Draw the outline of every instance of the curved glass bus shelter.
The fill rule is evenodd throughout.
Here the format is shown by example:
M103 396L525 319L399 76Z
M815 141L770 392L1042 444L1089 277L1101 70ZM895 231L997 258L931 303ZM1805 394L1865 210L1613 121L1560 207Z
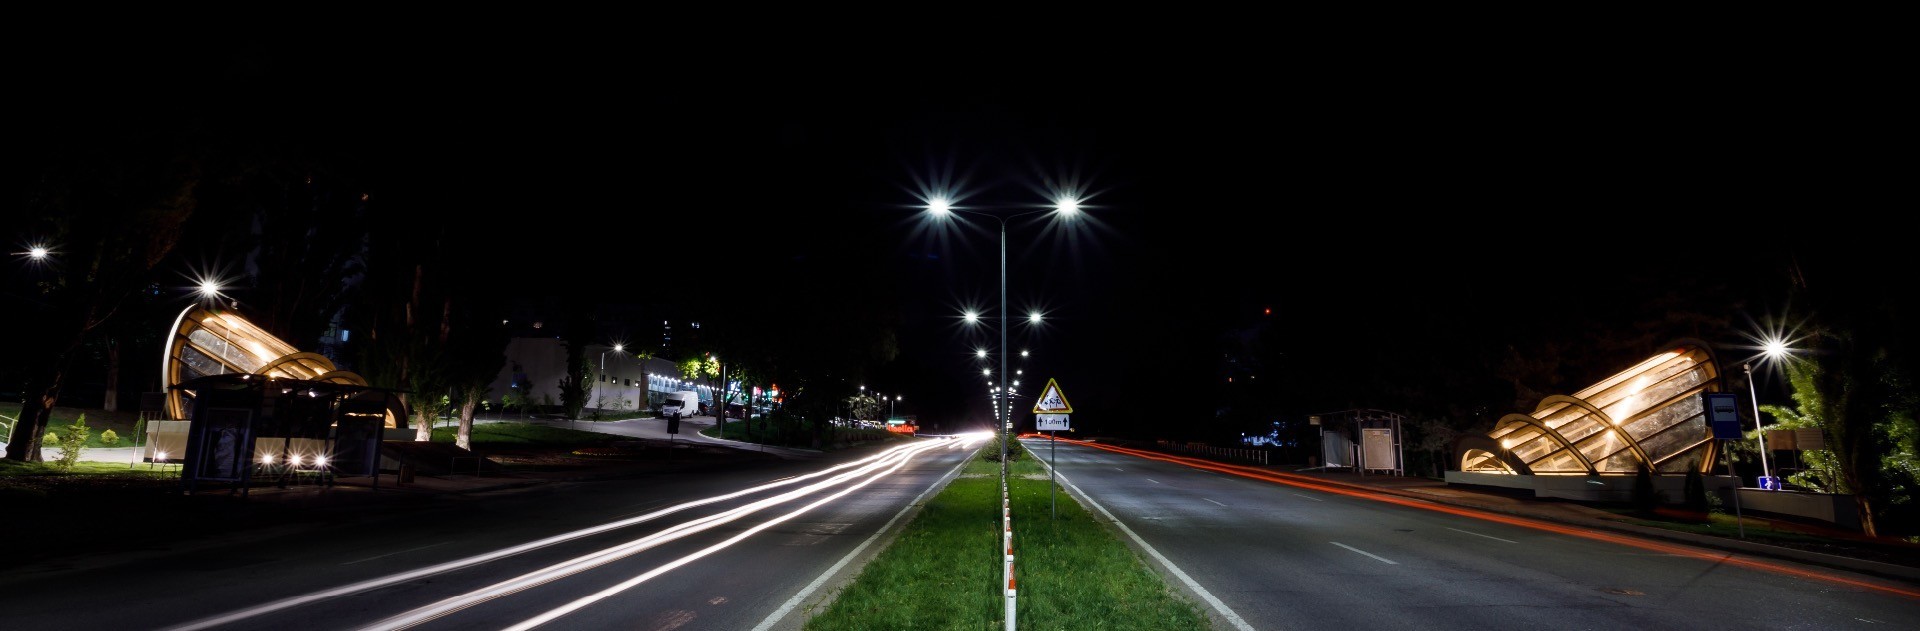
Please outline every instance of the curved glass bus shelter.
M1547 396L1531 414L1507 414L1486 437L1461 441L1460 471L1524 475L1535 474L1633 474L1642 463L1656 473L1709 472L1718 453L1704 416L1700 393L1721 391L1719 367L1707 343L1687 340L1574 394Z
M234 373L260 375L275 379L290 379L361 386L369 385L359 374L340 370L324 356L309 352L302 352L229 310L196 306L185 309L175 321L163 350L162 389L166 394L166 413L168 419L191 419L193 389L174 387L202 377ZM385 428L396 428L396 418L390 409L384 421Z

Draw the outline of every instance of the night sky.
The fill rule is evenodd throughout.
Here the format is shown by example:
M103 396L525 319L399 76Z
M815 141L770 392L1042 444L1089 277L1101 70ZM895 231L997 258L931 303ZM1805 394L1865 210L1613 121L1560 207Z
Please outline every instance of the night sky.
M901 356L866 385L908 397L903 411L950 423L977 422L988 414L973 349L990 342L959 322L962 309L997 310L997 239L985 220L966 230L930 230L918 205L929 184L948 184L964 208L1003 215L1045 208L1050 187L1078 186L1089 217L1067 229L1045 230L1045 218L1016 219L1009 234L1010 300L1016 316L1038 306L1048 317L1037 331L1018 325L1013 346L1034 351L1028 379L1058 378L1090 427L1153 427L1161 409L1210 411L1218 394L1223 334L1265 325L1285 332L1288 372L1302 380L1281 415L1397 404L1394 384L1487 370L1483 356L1516 353L1709 305L1735 329L1782 309L1795 264L1851 291L1912 293L1911 233L1884 218L1912 210L1875 193L1896 165L1875 151L1880 89L1810 65L1699 69L1610 63L1473 65L1404 60L1337 68L1311 58L1065 54L1024 64L986 57L894 55L881 50L735 55L600 48L391 48L352 39L303 50L261 39L148 53L75 58L30 69L20 84L35 87L26 146L102 142L124 131L189 119L219 135L312 152L359 168L372 198L462 224L479 256L473 270L508 285L597 294L610 303L672 302L683 285L707 297L719 290L701 279L759 276L844 297L847 308L897 312ZM1594 366L1568 365L1567 383L1596 378Z

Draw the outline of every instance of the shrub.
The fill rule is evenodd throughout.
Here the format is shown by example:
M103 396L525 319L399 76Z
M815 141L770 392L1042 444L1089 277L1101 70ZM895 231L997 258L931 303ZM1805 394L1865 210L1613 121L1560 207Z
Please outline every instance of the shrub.
M119 440L118 436L113 430L109 429L103 431L99 437L102 444L108 446L113 446L117 444Z
M1660 501L1656 492L1650 468L1643 463L1637 469L1632 492L1632 503L1635 510L1645 513L1651 513Z
M1708 503L1708 495L1704 486L1704 478L1697 468L1690 466L1687 471L1684 483L1684 500L1686 508L1691 511L1706 512L1710 507Z
M60 454L55 463L60 469L69 469L77 462L83 448L91 432L85 423L85 415L81 414L74 423L59 431L56 440Z

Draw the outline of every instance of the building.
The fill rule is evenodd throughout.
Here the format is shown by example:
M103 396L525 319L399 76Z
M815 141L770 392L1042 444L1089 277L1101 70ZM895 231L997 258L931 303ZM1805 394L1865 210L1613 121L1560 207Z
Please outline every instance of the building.
M591 344L585 347L584 355L591 365L589 372L592 378L587 395L586 409L614 412L656 408L664 393L689 390L697 392L701 402L710 405L713 400L711 388L704 380L687 380L681 377L679 366L671 361L655 358L638 358L634 354L605 345ZM564 340L550 337L520 337L511 339L505 351L508 361L490 387L489 397L496 400L517 389L524 391L538 405L559 404L561 400L559 385L566 373L567 352Z
M1714 355L1706 342L1682 341L1575 394L1546 396L1531 414L1506 414L1486 436L1467 436L1456 444L1455 455L1460 470L1446 473L1448 482L1531 489L1539 496L1575 499L1625 500L1633 477L1642 466L1658 474L1674 474L1656 486L1677 498L1680 475L1688 471L1711 472L1719 452L1704 415L1701 393L1723 391L1722 375Z

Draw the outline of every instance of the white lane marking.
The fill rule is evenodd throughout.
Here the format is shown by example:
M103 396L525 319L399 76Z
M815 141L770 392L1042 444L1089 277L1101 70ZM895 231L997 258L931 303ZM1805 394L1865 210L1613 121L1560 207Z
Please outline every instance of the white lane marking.
M1124 469L1117 467L1112 467L1117 471L1124 471Z
M1146 479L1150 482L1152 482L1156 484L1162 484L1158 481L1150 478L1144 478Z
M1518 544L1519 542L1474 532L1447 527L1446 529L1461 533L1468 534L1505 542Z
M1103 506L1056 471L1054 475L1071 493L1097 510L1153 558L1165 567L1185 585L1218 611L1231 624L1240 631L1256 631L1247 623L1223 603L1128 527ZM1052 469L1045 461L1040 461L1043 466Z
M1298 493L1291 493L1297 496L1303 498L1314 501L1324 501L1324 500L1306 495Z
M1366 556L1385 563L1398 565L1396 562L1338 542L1330 542L1329 543Z
M825 584L828 579L841 570L865 549L889 530L900 518L917 505L933 490L941 487L971 459L965 459L923 491L899 511L882 527L781 606L774 612L753 628L753 631L766 631L770 629L799 605L808 597Z
M1210 499L1202 497L1201 499L1215 504L1224 507L1228 506L1227 505Z
M350 565L392 556L426 549L444 545L452 542L441 542L413 548L379 555L345 563L339 565Z

